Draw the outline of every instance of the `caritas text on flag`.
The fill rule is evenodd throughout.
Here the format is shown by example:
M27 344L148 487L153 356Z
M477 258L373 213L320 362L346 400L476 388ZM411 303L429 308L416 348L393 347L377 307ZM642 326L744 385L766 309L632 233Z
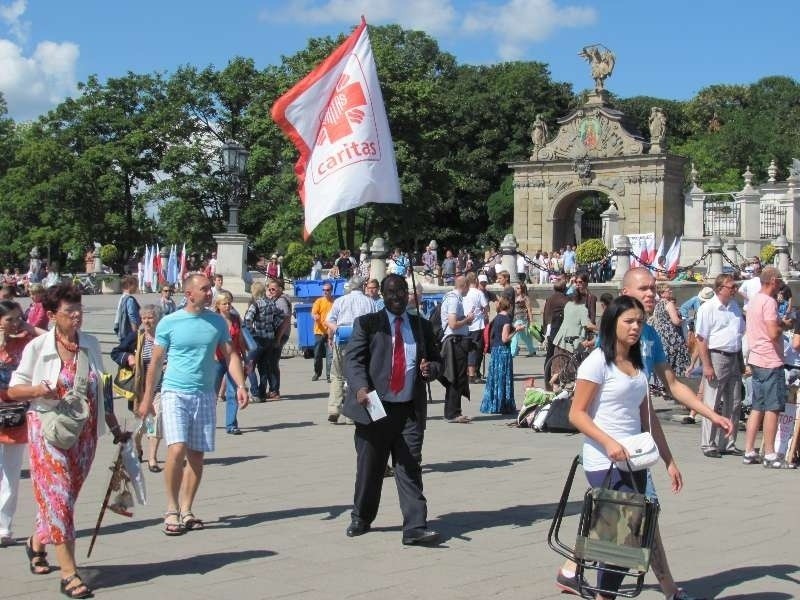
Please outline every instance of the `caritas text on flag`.
M401 195L392 141L366 25L364 19L350 37L323 62L278 100L272 108L272 117L298 149L301 155L294 168L299 181L299 194L305 208L305 238L327 217L369 203L401 203Z

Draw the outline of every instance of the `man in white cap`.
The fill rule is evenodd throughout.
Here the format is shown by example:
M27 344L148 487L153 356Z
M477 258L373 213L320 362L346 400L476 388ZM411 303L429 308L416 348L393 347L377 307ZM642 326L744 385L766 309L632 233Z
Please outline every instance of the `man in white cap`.
M715 296L700 306L696 314L695 329L700 357L703 365L703 400L706 406L736 423L741 405L742 341L745 327L741 309L733 298L738 287L730 274L720 274L714 282ZM703 417L701 433L701 450L706 457L719 458L723 453L741 457L744 453L735 446L738 429L734 427L729 437L707 419Z

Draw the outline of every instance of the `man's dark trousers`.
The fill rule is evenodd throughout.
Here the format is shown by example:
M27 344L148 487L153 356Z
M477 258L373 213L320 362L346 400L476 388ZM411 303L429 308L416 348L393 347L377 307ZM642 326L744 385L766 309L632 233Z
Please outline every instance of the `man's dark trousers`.
M353 517L357 517L371 524L377 515L386 465L391 453L395 473L395 481L397 486L400 506L403 516L403 536L414 536L425 530L427 521L427 506L423 491L421 467L421 451L424 435L424 424L415 419L413 402L399 404L384 402L387 416L367 426L356 422L354 438L357 457L357 475L355 485Z

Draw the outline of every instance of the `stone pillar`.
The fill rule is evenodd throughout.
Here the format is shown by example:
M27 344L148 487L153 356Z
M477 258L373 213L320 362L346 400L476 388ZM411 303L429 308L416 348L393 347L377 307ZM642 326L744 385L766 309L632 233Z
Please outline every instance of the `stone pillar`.
M246 295L246 285L245 281L247 248L247 236L239 233L222 233L213 236L217 244L217 260L216 273L222 275L224 288L232 293L235 299Z
M748 168L744 174L745 181L745 185L738 199L740 210L740 236L743 245L742 252L744 256L751 257L759 254L761 249L760 230L760 223L761 219L760 208L761 195L751 184L752 174Z
M378 237L373 240L370 250L370 278L376 279L380 282L386 277L386 259L388 255L388 251L384 238Z
M707 248L710 253L710 263L706 275L706 279L712 280L722 273L722 241L720 237L714 234L708 242Z
M692 187L684 196L684 223L681 253L687 263L692 262L703 254L706 241L704 234L704 207L705 191L697 185L697 172L692 165Z
M94 253L93 268L93 273L98 274L103 272L102 261L100 255L99 249Z
M582 243L582 222L583 210L579 207L575 209L574 226L574 245L576 246Z
M775 263L778 269L783 276L783 277L787 277L789 273L789 243L787 237L783 235L779 235L773 243L776 251L775 258Z
M614 204L610 204L608 208L600 215L602 223L602 239L606 248L613 248L614 246L613 241L615 236L619 234L619 212Z
M513 234L508 233L503 239L500 248L502 255L501 263L504 270L508 271L511 283L518 283L519 281L517 274L517 241Z
M787 179L788 188L783 199L780 203L781 207L785 209L786 220L785 234L789 243L789 256L800 259L800 215L798 215L798 208L795 203L796 197L795 189L800 176L793 175Z
M739 264L738 256L739 254L737 245L735 240L732 238L725 242L724 253L730 260L736 264ZM725 263L723 260L723 267Z
M617 240L617 244L614 249L617 259L615 272L612 281L617 282L621 282L627 272L630 268L630 258L631 246L629 238L625 235L620 235Z

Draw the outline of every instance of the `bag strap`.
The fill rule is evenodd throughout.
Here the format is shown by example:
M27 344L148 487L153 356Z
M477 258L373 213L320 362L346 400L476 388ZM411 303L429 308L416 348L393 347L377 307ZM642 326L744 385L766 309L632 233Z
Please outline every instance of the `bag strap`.
M82 396L86 396L88 385L89 363L87 350L80 346L77 357L77 366L73 386L73 390Z

